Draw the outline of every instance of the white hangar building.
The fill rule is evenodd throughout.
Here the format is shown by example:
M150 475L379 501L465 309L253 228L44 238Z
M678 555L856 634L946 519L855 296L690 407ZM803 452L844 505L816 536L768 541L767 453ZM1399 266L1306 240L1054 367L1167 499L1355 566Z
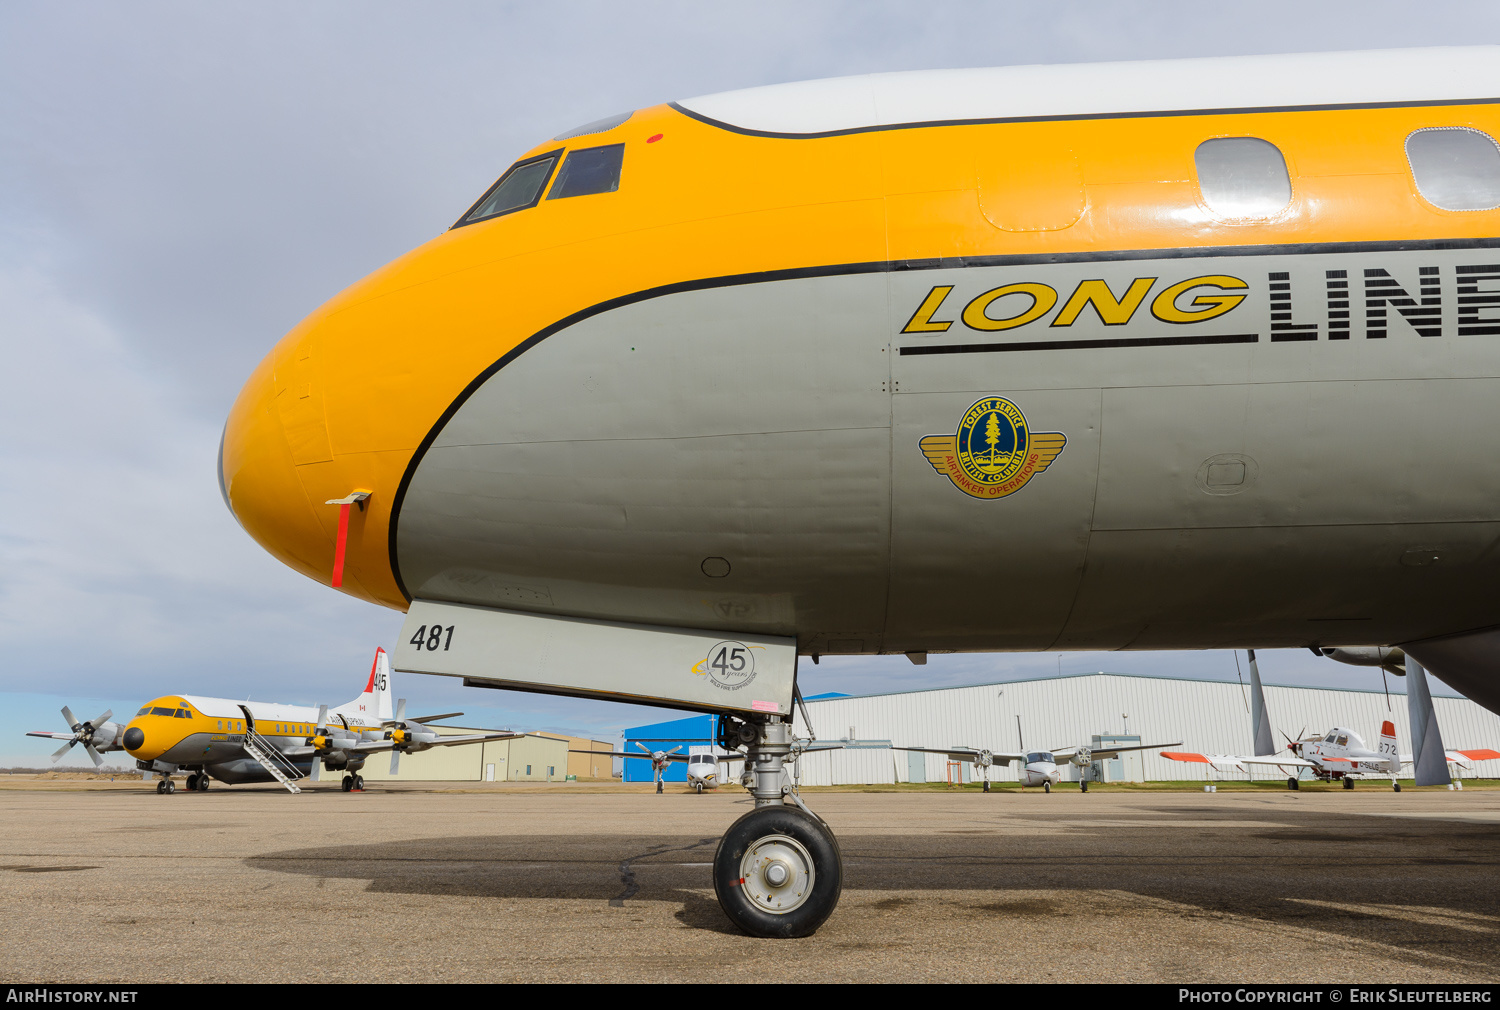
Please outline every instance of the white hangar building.
M993 751L1022 751L1117 743L1178 744L1174 749L1210 753L1250 754L1253 750L1248 673L1244 683L1100 673L867 696L824 697L807 701L808 714L819 740L851 740L848 749L808 754L798 760L802 785L972 781L973 766L948 762L944 754L925 755L890 749L895 746L988 748ZM1285 746L1282 731L1294 738L1340 726L1356 731L1372 749L1377 745L1382 721L1393 721L1401 753L1412 751L1405 694L1386 693L1379 691L1265 685L1266 702L1277 745ZM1437 717L1446 748L1500 748L1500 717L1464 698L1433 697ZM1205 765L1170 761L1148 751L1094 764L1090 778L1109 781L1207 780L1211 772ZM1500 778L1500 760L1473 763L1463 777ZM998 765L991 769L991 781L1016 781L1016 768ZM1262 769L1251 774L1258 779L1285 779L1279 769ZM794 722L796 735L807 738L809 730L799 711ZM1219 774L1218 780L1245 779L1242 773Z

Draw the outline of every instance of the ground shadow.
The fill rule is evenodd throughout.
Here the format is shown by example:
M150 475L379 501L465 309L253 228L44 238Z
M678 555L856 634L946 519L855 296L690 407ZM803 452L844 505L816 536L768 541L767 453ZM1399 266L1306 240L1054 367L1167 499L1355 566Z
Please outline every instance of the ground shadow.
M1439 954L1500 968L1500 825L1418 819L1387 822L1375 817L1257 811L1257 820L1279 825L1245 830L1205 811L1201 826L1080 827L1074 810L1065 830L1027 834L996 830L889 835L853 834L841 839L847 892L896 892L873 903L887 911L923 901L927 891L1121 891L1177 903L1191 916L1242 915L1388 945L1415 954ZM368 880L370 892L508 898L582 899L622 906L648 901L674 902L684 926L721 932L734 932L712 896L711 864L718 838L621 834L446 837L291 849L248 859L251 867L312 877ZM1038 895L969 906L968 915L1039 918L1074 915L1067 902ZM1180 825L1182 810L1169 811Z

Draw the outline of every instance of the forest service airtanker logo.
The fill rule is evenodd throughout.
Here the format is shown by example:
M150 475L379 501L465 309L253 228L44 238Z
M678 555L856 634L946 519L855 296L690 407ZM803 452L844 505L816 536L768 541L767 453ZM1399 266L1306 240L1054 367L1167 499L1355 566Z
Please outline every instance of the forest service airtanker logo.
M920 440L922 450L937 471L950 479L958 489L971 496L984 499L1005 497L1019 490L1034 476L1047 468L1066 446L1066 436L1059 432L1031 432L1021 411L1014 403L1001 397L989 397L977 401L967 410L955 435L929 435Z

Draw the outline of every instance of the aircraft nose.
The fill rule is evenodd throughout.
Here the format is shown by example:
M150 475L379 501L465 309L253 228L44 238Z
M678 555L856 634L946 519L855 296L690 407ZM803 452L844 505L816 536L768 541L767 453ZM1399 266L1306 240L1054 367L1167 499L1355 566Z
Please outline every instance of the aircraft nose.
M125 731L122 741L123 745L127 751L133 752L139 750L144 746L145 738L144 732L140 727L132 726Z
M339 364L314 358L319 328L315 319L301 325L280 342L254 370L237 397L225 424L219 455L219 482L224 499L239 524L267 551L288 566L327 586L334 583L341 508L324 503L362 489L372 493L365 509L350 509L340 584L342 591L371 601L404 608L406 599L396 586L390 570L385 527L395 482L385 472L371 473L373 452L336 453L328 420L337 415L326 402L323 371L337 371Z

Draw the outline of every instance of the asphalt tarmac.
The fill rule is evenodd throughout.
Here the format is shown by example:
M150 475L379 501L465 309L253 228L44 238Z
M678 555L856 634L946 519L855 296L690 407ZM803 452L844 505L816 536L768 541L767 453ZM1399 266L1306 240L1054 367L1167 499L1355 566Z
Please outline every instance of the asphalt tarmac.
M623 787L400 784L348 795L324 786L296 797L272 788L225 788L163 796L140 784L0 782L0 980L8 982L714 981L755 983L801 981L1495 982L1500 970L1500 790L1392 792L1373 783L1352 791L1148 792L805 792L840 837L846 870L842 902L817 936L801 940L756 940L738 933L717 907L709 872L718 836L750 803L740 789L659 795Z

